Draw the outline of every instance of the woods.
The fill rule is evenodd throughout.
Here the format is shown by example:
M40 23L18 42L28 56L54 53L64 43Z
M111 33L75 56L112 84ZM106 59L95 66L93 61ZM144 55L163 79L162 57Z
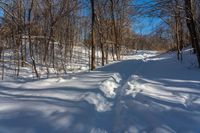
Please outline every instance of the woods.
M120 47L124 45L124 41L127 35L123 35L123 31L128 30L132 27L124 24L130 22L127 11L129 0L123 1L97 1L63 0L59 1L49 0L10 0L8 1L2 1L0 6L3 11L1 19L1 52L11 50L10 57L10 64L16 63L18 65L15 69L17 75L19 76L20 68L31 65L36 77L40 77L39 71L45 67L47 75L50 73L50 68L54 69L58 72L67 72L67 66L74 58L74 48L78 46L86 47L89 54L90 65L90 69L94 70L98 64L97 59L97 50L101 50L101 64L104 65L109 62L110 54L112 54L113 60L120 60ZM91 14L91 18L88 14Z
M99 66L103 66L111 61L121 60L123 55L124 54L131 49L146 49L167 51L172 49L177 51L177 60L183 60L182 51L183 48L190 45L192 46L196 55L200 66L200 50L199 46L200 38L200 4L198 0L152 0L139 4L137 0L61 0L57 1L53 0L0 0L0 7L2 11L1 17L0 36L1 43L0 48L1 66L3 70L1 74L3 78L5 68L9 69L14 71L16 76L20 76L20 70L24 67L30 67L37 78L42 74L39 72L44 71L48 77L52 70L57 74L63 73L67 73L70 69L74 69L73 63L81 62L80 53L77 54L77 48L85 49L85 57L88 61L88 67L92 70ZM156 27L156 29L147 35L142 35L135 31L133 26L136 22L138 17L147 17L162 20L162 24ZM9 62L9 66L4 64Z

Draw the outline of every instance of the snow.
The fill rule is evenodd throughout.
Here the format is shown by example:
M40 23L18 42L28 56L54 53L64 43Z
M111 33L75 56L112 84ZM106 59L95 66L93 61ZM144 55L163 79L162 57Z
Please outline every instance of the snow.
M115 98L116 94L116 90L119 86L119 84L121 80L121 78L119 74L115 74L109 78L101 83L100 85L100 89L103 93L104 91L105 96L109 98Z
M180 133L200 133L200 72L197 66L195 55L191 55L190 49L186 49L183 54L183 61L181 62L176 60L176 54L172 52L161 54L154 51L145 51L131 52L124 56L124 60L112 63L100 68L93 72L87 72L73 73L60 77L56 77L37 79L26 78L16 79L8 79L0 82L0 133L67 133L108 133L112 132L117 133Z

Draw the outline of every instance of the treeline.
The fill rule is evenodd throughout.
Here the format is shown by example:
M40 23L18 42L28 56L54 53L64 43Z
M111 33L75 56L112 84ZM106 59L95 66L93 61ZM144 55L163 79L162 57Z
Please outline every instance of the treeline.
M49 72L49 68L60 69L66 73L66 65L73 57L73 51L76 46L80 46L87 47L90 57L90 69L95 70L97 63L96 58L97 48L101 53L101 65L108 63L108 56L111 55L113 60L119 60L121 53L121 46L125 45L128 37L132 34L130 17L129 16L131 12L130 4L130 0L90 0L16 0L8 0L4 1L0 1L0 6L3 11L3 16L1 17L0 38L1 42L0 47L0 55L4 54L2 51L11 50L13 59L17 67L16 70L16 75L19 75L20 68L29 65L31 65L36 76L39 77L38 66L45 66L48 76ZM2 58L0 62L4 62Z

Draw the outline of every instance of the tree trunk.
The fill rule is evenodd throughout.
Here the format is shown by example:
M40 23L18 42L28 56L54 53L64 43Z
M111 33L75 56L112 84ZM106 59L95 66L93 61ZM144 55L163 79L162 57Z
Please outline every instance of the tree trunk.
M91 4L92 16L91 15L92 19L92 25L91 29L92 27L91 31L92 37L91 52L91 70L94 70L96 68L95 61L95 43L94 45L95 41L95 38L94 40L95 34L94 36L95 32L94 34L95 30L94 31L95 18L95 13L94 4L94 0L90 0Z
M114 1L112 0L110 0L111 4L111 13L112 23L114 31L115 45L115 51L117 59L118 60L120 60L120 48L118 40L118 36L116 23L114 11Z
M192 43L195 47L196 54L199 66L200 68L200 49L198 40L197 36L196 27L194 20L194 16L192 10L192 4L191 0L185 0L185 8L186 18L187 26L189 30L191 41Z
M35 73L37 78L39 77L36 66L35 60L33 56L33 51L31 39L31 26L30 28L31 15L33 4L33 0L32 0L30 4L31 4L29 8L28 15L28 23L29 21L28 33L29 47L30 57L32 61L32 64L34 68Z

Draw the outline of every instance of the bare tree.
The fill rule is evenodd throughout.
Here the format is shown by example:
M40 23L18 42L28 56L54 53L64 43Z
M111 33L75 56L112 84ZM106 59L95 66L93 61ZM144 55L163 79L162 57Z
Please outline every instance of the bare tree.
M91 35L92 33L91 37L92 35L91 49L91 70L94 70L96 68L95 63L95 28L94 30L95 26L95 9L94 0L90 0L91 6L91 17L92 21L91 28Z
M198 36L196 30L197 28L194 20L194 16L192 8L192 4L193 4L191 0L185 0L185 8L186 20L188 29L190 34L190 38L192 43L193 44L195 49L198 62L200 68L200 49L199 45Z

